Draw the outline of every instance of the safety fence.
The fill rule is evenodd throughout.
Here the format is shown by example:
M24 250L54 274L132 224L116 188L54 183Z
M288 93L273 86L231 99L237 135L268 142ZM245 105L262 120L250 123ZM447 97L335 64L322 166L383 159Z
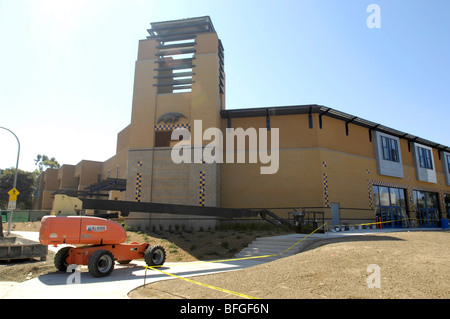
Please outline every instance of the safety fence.
M11 221L15 223L16 222L30 222L39 221L41 220L43 216L50 214L50 211L44 210L46 211L36 210L17 210L13 212ZM2 222L7 222L9 221L9 217L11 213L10 211L2 211L4 210L0 211L0 215L2 219Z
M375 222L357 223L353 224L349 223L337 225L331 225L331 230L343 230L372 229L395 228L404 229L421 228L436 228L449 229L449 220L444 218L440 219L427 219L427 223L424 223L422 219L418 218L404 218L384 221L380 218L376 217Z

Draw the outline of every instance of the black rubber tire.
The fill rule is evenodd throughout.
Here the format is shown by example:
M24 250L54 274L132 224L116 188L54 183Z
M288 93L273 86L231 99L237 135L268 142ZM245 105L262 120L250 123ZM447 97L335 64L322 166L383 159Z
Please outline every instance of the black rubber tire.
M147 265L150 266L159 266L164 264L166 257L166 253L163 247L154 245L152 245L147 248L144 255L144 259Z
M98 277L104 277L110 275L114 268L114 256L110 251L106 250L98 250L93 252L89 258L88 263L88 269L91 275Z
M70 264L66 263L66 258L68 257L70 249L74 247L67 246L60 249L55 255L54 260L54 264L56 268L60 271L66 272L69 265Z

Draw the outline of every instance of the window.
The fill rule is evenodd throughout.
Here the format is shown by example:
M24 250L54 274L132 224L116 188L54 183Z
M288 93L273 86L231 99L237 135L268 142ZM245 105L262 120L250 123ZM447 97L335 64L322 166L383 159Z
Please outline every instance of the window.
M155 147L170 147L182 140L183 140L183 136L181 134L178 141L176 140L172 140L172 132L174 131L155 131Z
M395 177L399 178L403 178L404 176L402 160L401 147L400 148L401 143L399 138L394 136L389 135L375 130L374 135L374 151L377 164L377 168L378 174L382 175Z
M434 162L434 157L433 150L431 147L415 143L414 142L414 160L417 178L417 180L437 184L437 177L433 162ZM443 166L444 173L447 171L445 166ZM444 157L444 161L440 161L443 163L445 162L446 158Z
M169 147L170 145L172 131L159 131L155 132L155 147Z
M193 76L194 74L193 69L195 65L193 65L195 51L195 37L183 40L177 40L163 39L160 46L156 47L160 50L155 54L160 57L156 62L160 65L155 70L159 72L155 77L157 80L156 86L158 87L158 94L169 93L186 93L192 91Z
M416 204L416 208L427 208L438 209L439 205L439 197L438 193L427 192L423 191L415 190L413 192L415 204Z
M428 169L433 169L433 165L432 161L431 152L429 149L421 148L423 147L418 147L419 161L420 167Z
M398 145L397 140L385 136L381 136L382 145L382 149L383 159L399 163L399 156Z
M450 173L450 155L446 155L447 163L447 169L449 175Z
M450 153L448 152L441 151L440 156L441 154L443 173L445 178L445 182L447 186L450 186Z

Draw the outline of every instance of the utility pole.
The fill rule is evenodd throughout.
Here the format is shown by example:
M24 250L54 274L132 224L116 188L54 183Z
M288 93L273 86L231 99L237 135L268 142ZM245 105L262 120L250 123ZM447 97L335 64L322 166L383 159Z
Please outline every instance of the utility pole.
M8 194L10 195L10 199L13 198L17 198L18 193L16 187L17 183L18 169L20 150L20 142L18 138L15 133L7 128L3 127L0 127L0 129L4 129L8 131L12 134L13 134L16 139L18 144L18 148L16 164L14 180L13 185L13 189L9 192L13 191L12 194ZM12 220L13 213L15 208L15 203L14 206L11 210L9 216L7 232L7 235L11 234L10 233L10 228ZM17 195L15 194L17 191Z

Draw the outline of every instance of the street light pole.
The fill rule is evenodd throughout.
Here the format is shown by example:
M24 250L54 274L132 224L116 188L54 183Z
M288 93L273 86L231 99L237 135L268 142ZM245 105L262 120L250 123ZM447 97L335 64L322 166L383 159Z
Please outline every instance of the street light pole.
M17 184L18 168L20 151L20 142L18 138L15 133L10 130L9 129L4 127L0 127L0 129L4 129L10 132L16 138L18 145L18 150L16 164L14 180L13 184L13 188L15 189ZM12 220L12 217L14 209L12 209L9 215L8 225L7 234L8 236L10 233L10 228Z

